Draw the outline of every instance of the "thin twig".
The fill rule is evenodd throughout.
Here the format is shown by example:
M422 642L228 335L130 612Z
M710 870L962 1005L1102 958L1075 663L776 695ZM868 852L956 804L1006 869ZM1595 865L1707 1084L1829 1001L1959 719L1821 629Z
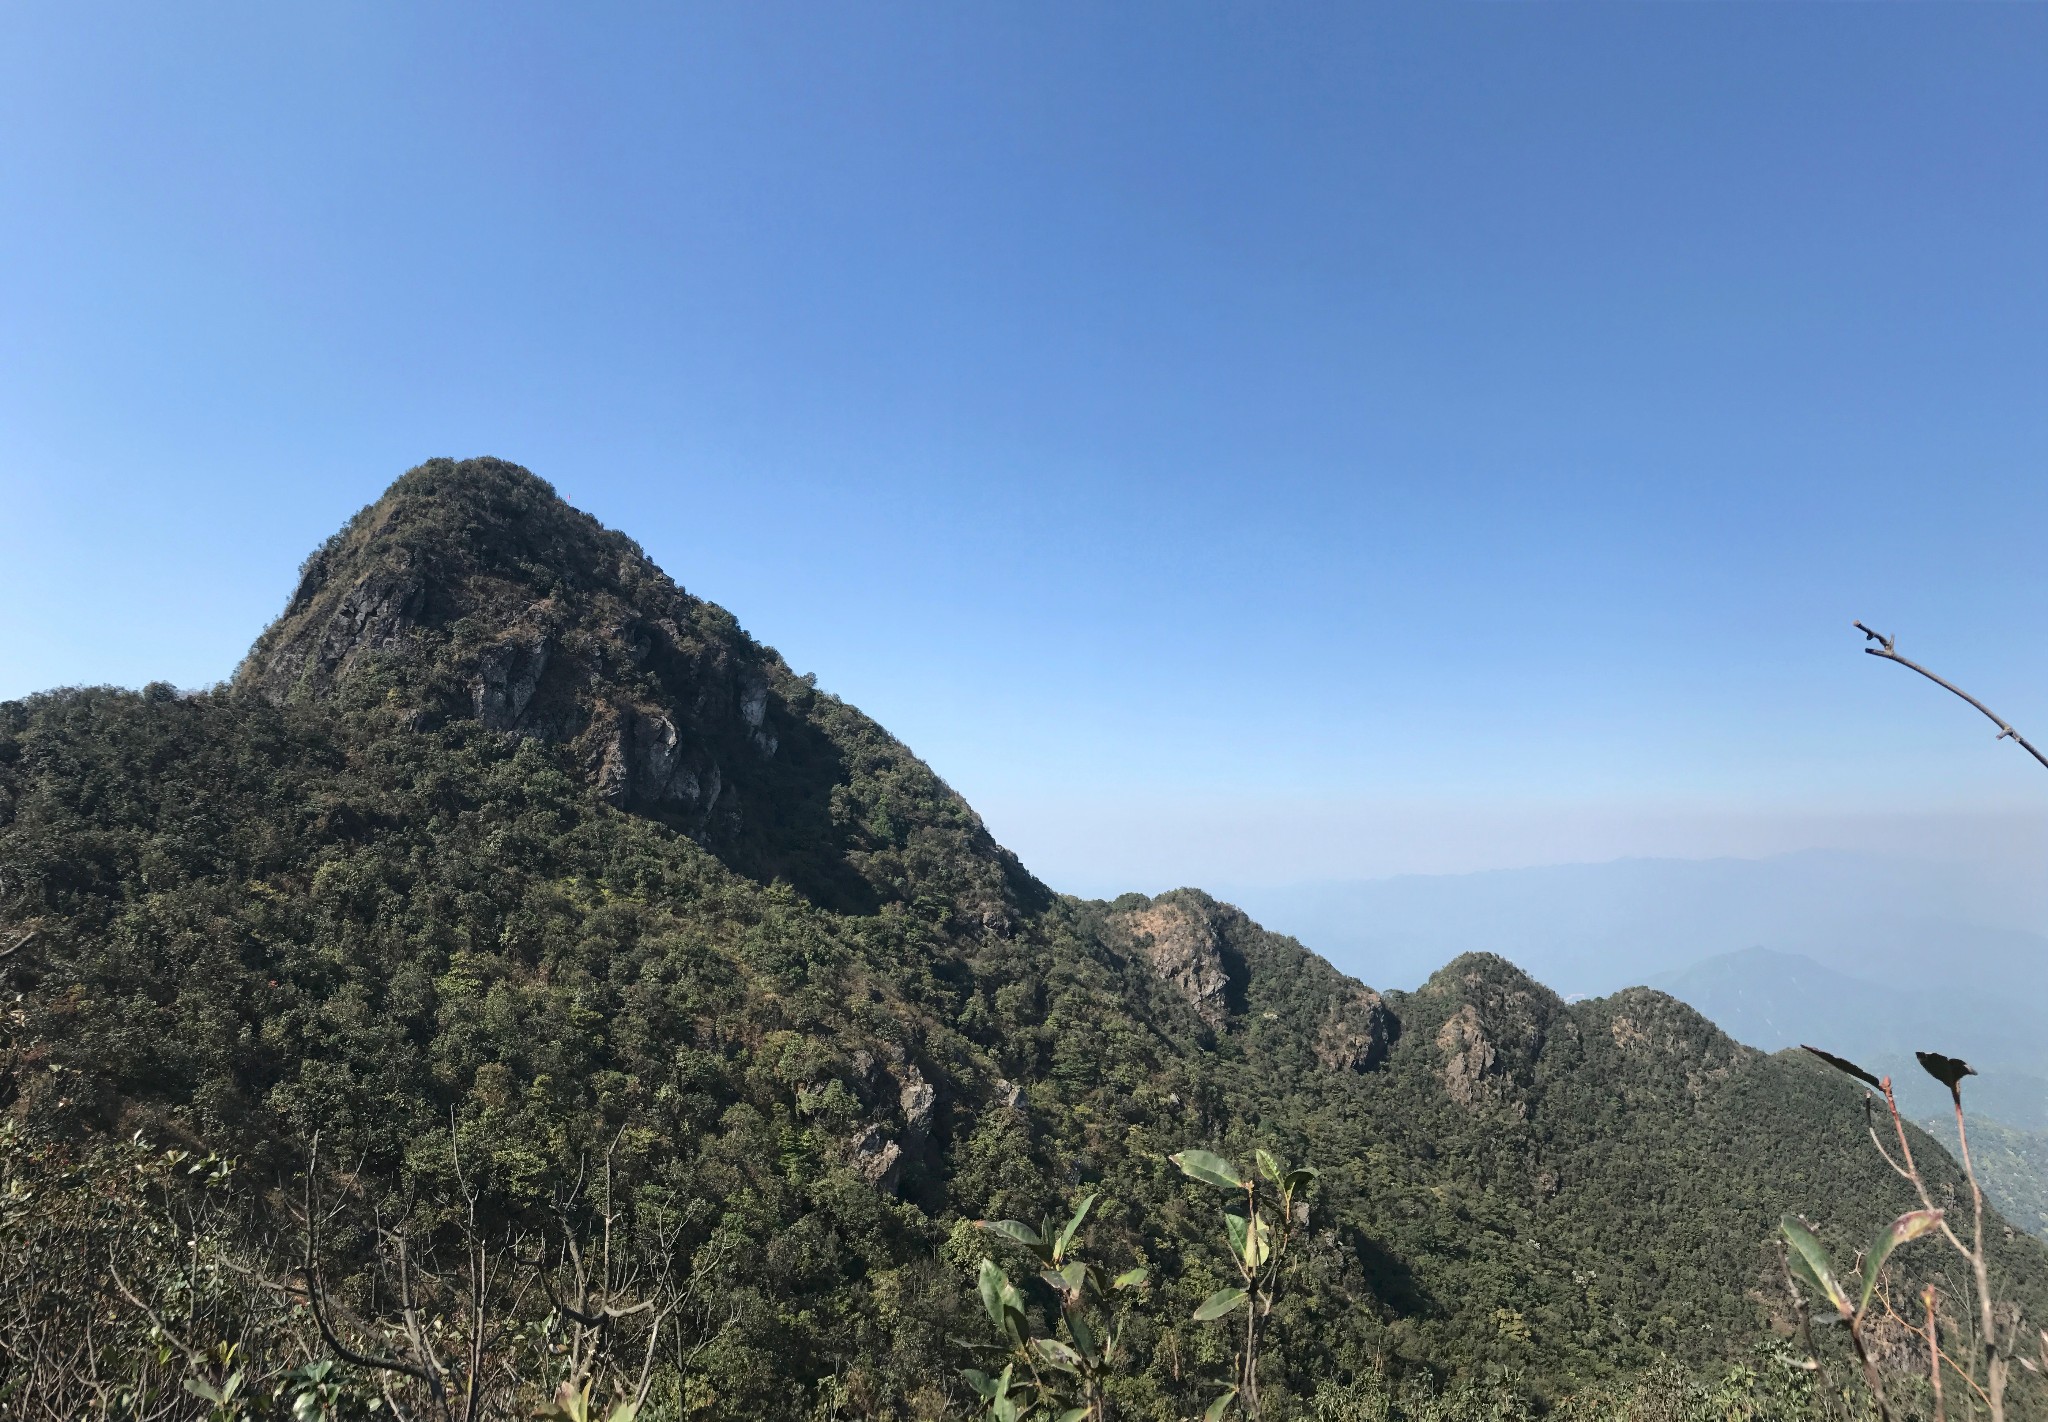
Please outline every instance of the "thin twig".
M433 1372L404 1361L365 1354L351 1348L340 1339L327 1318L317 1268L317 1198L315 1183L318 1166L319 1133L315 1132L309 1153L304 1200L306 1223L305 1249L301 1269L306 1288L310 1313L323 1340L341 1361L355 1367L410 1376L426 1384L432 1396L439 1402L442 1395L441 1384Z
M1926 1334L1929 1351L1930 1377L1933 1398L1934 1422L1945 1422L1945 1410L1942 1383L1936 1312L1936 1289L1930 1284L1924 1288L1922 1295L1927 1319Z
M1983 1203L1968 1149L1959 1082L1951 1082L1950 1087L1954 1101L1964 1173L1973 1192L1974 1220L1973 1244L1966 1245L1949 1224L1945 1211L1938 1211L1938 1229L1971 1268L1982 1329L1980 1344L1987 1368L1985 1383L1987 1405L1993 1422L2004 1422L2003 1396L2006 1382L2006 1363L1997 1344L1995 1312L1982 1240ZM1924 1180L1914 1162L1903 1119L1896 1102L1889 1074L1879 1082L1907 1171L1906 1177L1913 1185L1925 1209L1936 1210Z
M1994 1422L2003 1422L2003 1396L2006 1374L2006 1364L1997 1343L1995 1314L1983 1244L1984 1199L1972 1162L1960 1092L1960 1079L1950 1082L1963 1167L1972 1192L1973 1214L1973 1250L1970 1256L1978 1292L1984 1332L1983 1348L1987 1367L1987 1382Z
M127 1302L143 1314L156 1329L185 1355L189 1363L196 1366L202 1363L204 1355L170 1328L160 1315L133 1292L122 1278L112 1261L107 1260L107 1273L115 1288Z
M2047 769L2048 759L2008 723L1975 697L1928 669L1897 653L1895 649L1895 637L1885 637L1857 621L1852 625L1864 634L1867 640L1879 645L1864 647L1864 653L1892 661L1920 674L1970 704L2000 729L1997 739L2011 739Z

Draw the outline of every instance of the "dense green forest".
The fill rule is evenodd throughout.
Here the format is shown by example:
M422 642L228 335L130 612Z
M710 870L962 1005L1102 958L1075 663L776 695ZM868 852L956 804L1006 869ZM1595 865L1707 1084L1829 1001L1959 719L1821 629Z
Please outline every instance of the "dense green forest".
M1270 1320L1269 1417L1445 1417L1600 1404L1621 1417L1650 1378L1701 1416L1803 1416L1811 1381L1786 1363L1794 1327L1774 1237L1781 1214L1803 1212L1843 1254L1915 1201L1871 1150L1855 1086L1815 1061L1742 1048L1686 1007L1647 989L1569 1005L1498 957L1462 956L1413 993L1377 993L1199 891L1081 902L1040 885L923 762L520 468L487 460L422 465L309 559L300 586L232 683L204 692L69 690L0 706L0 930L5 932L5 1241L18 1299L34 1279L45 1317L92 1321L98 1354L270 1379L323 1362L305 1321L309 1274L325 1282L329 1322L367 1352L407 1347L391 1278L397 1239L421 1275L459 1281L476 1248L497 1250L496 1313L559 1369L568 1240L612 1240L620 1299L666 1293L646 1414L714 1418L971 1416L962 1372L989 1341L975 1266L1000 1247L976 1220L1062 1216L1092 1193L1086 1247L1111 1268L1150 1271L1124 1307L1130 1364L1112 1384L1122 1416L1196 1415L1229 1371L1228 1345L1190 1312L1229 1277L1213 1197L1167 1159L1189 1145L1246 1158L1257 1146L1321 1169L1290 1287ZM1999 1287L2029 1317L2048 1320L2048 1254L1992 1220ZM146 1415L26 1390L26 1350L5 1344L4 1416ZM376 1395L367 1370L330 1356L334 1412ZM162 1360L214 1347L203 1328L245 1340L234 1361ZM1946 1199L1957 1175L1929 1137L1915 1136ZM655 1313L590 1328L622 1349Z

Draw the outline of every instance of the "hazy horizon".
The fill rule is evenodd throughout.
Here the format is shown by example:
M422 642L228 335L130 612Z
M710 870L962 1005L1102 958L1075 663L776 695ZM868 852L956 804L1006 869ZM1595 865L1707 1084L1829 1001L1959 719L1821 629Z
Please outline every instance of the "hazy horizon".
M1756 947L1796 955L1875 984L1899 973L1937 943L1947 943L1946 974L1970 990L2001 980L2016 989L2038 977L2048 991L2048 875L2037 861L1915 857L1831 849L1811 849L1754 857L1632 857L1443 874L1408 874L1275 885L1196 885L1242 908L1269 929L1289 934L1372 986L1410 989L1458 953L1486 950L1508 958L1554 989L1571 996L1602 995Z

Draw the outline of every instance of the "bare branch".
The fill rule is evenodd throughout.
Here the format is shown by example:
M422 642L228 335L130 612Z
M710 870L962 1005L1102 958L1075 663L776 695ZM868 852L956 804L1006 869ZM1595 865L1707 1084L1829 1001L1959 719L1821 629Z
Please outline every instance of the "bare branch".
M1998 739L2011 739L2047 769L2048 758L2021 735L2017 730L1978 699L1932 671L1898 654L1895 649L1895 637L1882 636L1858 621L1852 625L1864 634L1867 641L1879 644L1863 648L1866 654L1895 662L1925 677L1971 705L1999 728Z
M1883 1160L1902 1178L1911 1183L1916 1183L1913 1173L1895 1159L1880 1137L1876 1125L1872 1096L1866 1092L1864 1098L1866 1125L1872 1143Z
M197 1365L203 1361L203 1354L170 1328L158 1313L133 1292L122 1278L116 1266L109 1259L106 1270L115 1288L128 1303L144 1315L155 1328L184 1354L190 1364Z
M316 1181L318 1162L319 1135L316 1131L309 1152L304 1199L306 1224L304 1253L301 1266L310 1312L323 1340L340 1361L356 1367L408 1376L425 1383L436 1400L441 1400L442 1388L437 1376L426 1369L397 1359L381 1358L352 1349L338 1337L328 1318L317 1268L318 1220Z

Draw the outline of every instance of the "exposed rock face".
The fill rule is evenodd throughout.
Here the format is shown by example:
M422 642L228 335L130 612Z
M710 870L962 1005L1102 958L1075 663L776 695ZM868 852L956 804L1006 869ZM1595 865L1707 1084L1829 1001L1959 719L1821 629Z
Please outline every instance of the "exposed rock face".
M1436 1045L1444 1055L1443 1079L1446 1090L1453 1100L1466 1107L1476 1106L1481 1100L1483 1083L1498 1070L1499 1057L1476 1010L1468 1004L1461 1007L1446 1020L1436 1037Z
M1319 1029L1314 1050L1320 1064L1331 1071L1365 1072L1386 1058L1390 1043L1390 1017L1379 993L1360 987L1335 997Z
M1440 970L1415 995L1421 1000L1444 1003L1446 1014L1433 1039L1443 1057L1442 1082L1451 1099L1471 1110L1493 1101L1519 1116L1526 1116L1538 1062L1552 1027L1564 1013L1563 1001L1504 960L1489 954L1466 954ZM1567 1021L1562 1030L1575 1035L1578 1029Z
M268 685L331 685L354 669L364 656L398 650L423 613L427 591L424 579L409 564L362 570L355 578L336 585L332 558L325 548L308 560L285 616L300 621L299 635L259 649L263 659L254 674ZM252 673L245 662L243 677Z
M421 730L465 718L498 732L559 745L604 801L686 832L741 872L762 880L781 877L824 906L864 912L884 902L934 896L954 902L960 923L998 937L1046 895L950 789L880 727L797 677L775 652L754 642L724 610L683 592L633 542L565 504L535 475L497 460L433 461L410 472L309 559L285 614L265 632L237 672L237 686L278 703L316 701L363 709L396 706Z
M548 640L543 637L529 641L515 640L499 643L485 649L478 658L478 671L472 693L475 717L493 730L512 730L519 725L546 669L550 650Z
M1639 1054L1647 1052L1653 1045L1649 1034L1631 1018L1617 1015L1610 1023L1610 1032L1616 1044L1625 1051Z
M594 756L592 779L601 797L618 808L639 811L709 829L739 830L743 824L736 796L728 795L722 766L703 744L691 744L671 716L627 707L606 708L588 740Z
M1134 894L1115 901L1103 922L1103 942L1149 968L1152 976L1193 1009L1202 1024L1218 1032L1285 1020L1305 1037L1319 1066L1330 1072L1365 1073L1385 1062L1401 1032L1401 1023L1383 995L1339 972L1291 938L1267 932L1237 908L1185 887L1150 899Z
M1124 912L1114 919L1111 926L1128 937L1163 981L1193 1006L1197 1014L1212 1027L1222 1027L1228 1016L1229 978L1225 968L1222 941L1211 918L1198 903L1164 897L1146 908Z
M914 1064L908 1064L903 1071L897 1099L908 1130L916 1135L923 1136L930 1128L937 1099L937 1092Z
M876 1043L876 1052L859 1048L850 1054L851 1083L858 1097L873 1111L882 1110L892 1091L903 1122L900 1132L875 1121L860 1128L846 1143L847 1156L856 1173L879 1188L891 1192L899 1187L906 1164L929 1148L939 1092L902 1047L890 1042Z
M1663 1112L1702 1105L1759 1053L1731 1040L1687 1005L1648 988L1629 988L1606 998L1565 1006L1556 995L1501 958L1469 953L1443 968L1411 998L1400 998L1404 1014L1416 1003L1435 1010L1432 1038L1440 1057L1439 1079L1448 1098L1470 1111L1500 1111L1526 1120L1542 1107L1547 1080L1558 1071L1586 1070L1589 1059L1616 1081L1616 1095L1633 1108ZM1646 1091L1645 1080L1659 1084Z
M880 1125L869 1125L856 1134L849 1143L849 1153L855 1169L866 1181L885 1191L893 1191L898 1183L903 1155L902 1147L889 1137Z

